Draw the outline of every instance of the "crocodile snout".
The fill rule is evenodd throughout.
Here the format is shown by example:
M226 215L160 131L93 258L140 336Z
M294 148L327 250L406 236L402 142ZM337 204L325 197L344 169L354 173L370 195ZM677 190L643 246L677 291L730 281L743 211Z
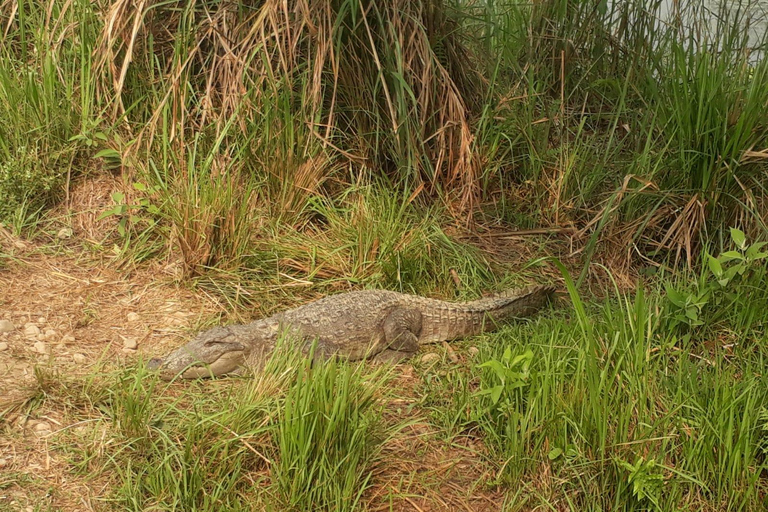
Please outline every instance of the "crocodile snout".
M147 368L152 371L158 370L162 365L164 361L162 358L151 358L147 365Z

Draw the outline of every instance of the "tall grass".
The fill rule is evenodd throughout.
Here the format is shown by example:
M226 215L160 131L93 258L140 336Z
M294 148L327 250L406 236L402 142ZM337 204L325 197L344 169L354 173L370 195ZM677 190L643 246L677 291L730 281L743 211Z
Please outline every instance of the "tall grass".
M16 210L51 205L54 200L61 199L71 177L83 163L90 149L103 147L107 137L98 126L100 100L95 96L92 51L101 28L93 5L87 2L39 4L35 2L15 1L0 3L0 13L4 34L0 47L0 197L0 218L11 218Z
M372 471L371 464L383 439L381 409L376 407L377 401L376 395L387 378L380 373L365 377L362 366L353 367L339 366L335 361L313 369L307 362L299 367L294 383L286 394L284 407L279 414L275 436L279 462L273 470L273 479L285 503L293 510L358 510L363 492L371 485Z
M84 472L109 471L113 493L106 498L128 509L155 507L165 510L247 510L253 507L278 510L355 510L363 493L371 484L371 472L379 456L380 444L400 428L397 423L383 421L381 404L389 377L385 368L368 372L363 365L352 366L333 362L322 364L297 355L288 345L281 346L262 372L247 381L207 382L204 388L193 385L182 390L161 386L141 365L113 376L115 381L100 379L100 385L89 388L96 409L105 412L102 425L110 440L106 445L98 439L66 447L73 464Z
M709 234L738 223L754 232L762 225L767 138L765 61L766 35L750 31L760 15L749 3L723 3L713 12L696 3L674 4L666 15L663 2L462 2L332 2L241 4L190 2L179 7L111 2L98 14L89 3L47 8L10 0L3 5L10 36L0 46L4 115L0 148L6 156L6 186L16 205L24 195L42 200L68 182L77 158L97 155L119 158L126 174L167 192L155 215L161 233L192 275L214 265L236 268L255 243L250 238L265 215L289 226L308 225L307 207L317 198L337 202L352 188L385 178L414 207L441 201L456 220L469 224L482 206L483 218L528 226L574 227L583 239L632 244L657 263L685 256L690 263ZM133 244L142 257L157 254L157 238L144 234ZM258 188L262 209L257 220L247 214ZM242 207L222 215L224 197ZM35 160L55 159L33 172ZM621 256L627 264L638 256L631 251Z

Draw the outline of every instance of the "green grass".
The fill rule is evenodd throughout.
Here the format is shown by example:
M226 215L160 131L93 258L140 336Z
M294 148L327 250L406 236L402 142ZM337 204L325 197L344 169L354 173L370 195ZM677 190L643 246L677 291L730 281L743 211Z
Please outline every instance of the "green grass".
M55 2L51 3L50 10L33 2L17 2L16 23L8 25L9 34L0 45L0 163L0 194L4 199L0 208L0 218L12 218L20 208L34 209L65 197L64 191L93 148L99 148L108 138L97 126L98 105L92 73L94 45L100 29L92 5L86 2L75 2L64 7Z
M383 420L382 411L388 396L386 386L390 378L386 367L371 371L362 366L336 363L312 364L312 360L280 349L262 373L250 379L233 379L181 386L161 383L141 365L109 375L92 378L89 386L63 379L40 376L40 396L52 402L69 404L72 411L88 416L87 427L59 445L75 474L107 479L111 490L102 498L107 505L134 511L157 507L164 510L249 510L255 507L273 510L354 510L371 482L371 473L380 457L381 444L402 428L403 421ZM44 406L42 399L26 404L30 412Z
M344 1L314 5L291 23L267 4L262 10L234 9L216 4L152 7L135 27L132 14L117 8L100 17L91 3L44 7L21 1L0 48L0 109L0 189L7 198L1 216L17 223L20 208L35 210L67 195L68 186L94 162L121 167L128 178L146 187L127 196L120 256L136 262L172 254L192 277L213 266L229 271L242 266L259 245L258 234L266 224L324 230L322 209L353 209L356 189L382 183L400 202L387 211L441 207L460 223L482 211L482 222L503 222L515 227L574 226L593 241L634 243L657 262L692 260L710 236L736 224L750 231L762 229L768 126L764 106L766 96L766 35L747 37L749 27L763 20L750 3L722 2L709 11L692 2L678 7L676 22L659 23L660 2L577 3L557 0L534 4L506 1L482 3L453 2L430 10L409 2L381 4ZM233 23L209 31L208 21L230 17ZM152 209L133 202L134 196L151 203Z

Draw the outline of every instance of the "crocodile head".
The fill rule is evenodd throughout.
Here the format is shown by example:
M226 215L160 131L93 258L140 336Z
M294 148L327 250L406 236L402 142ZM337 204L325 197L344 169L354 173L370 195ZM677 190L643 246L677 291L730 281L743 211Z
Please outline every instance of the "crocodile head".
M161 379L170 380L176 377L187 379L225 375L234 373L242 368L250 352L250 345L243 342L244 338L236 326L216 327L201 333L191 341L163 358L152 358L147 365L150 370L157 371Z

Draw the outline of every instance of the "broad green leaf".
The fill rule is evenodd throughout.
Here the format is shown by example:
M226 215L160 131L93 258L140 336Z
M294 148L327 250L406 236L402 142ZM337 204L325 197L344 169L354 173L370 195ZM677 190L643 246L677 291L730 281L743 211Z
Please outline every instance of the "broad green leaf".
M94 155L95 158L107 158L121 160L121 156L119 152L111 148L101 150Z
M718 256L718 260L722 263L733 260L741 260L744 258L742 254L736 251L727 251Z
M548 454L549 461L550 460L554 460L561 456L563 452L563 450L559 448L553 448Z
M736 228L730 228L731 237L734 242L739 248L744 249L746 245L746 236L743 231Z
M684 296L679 292L674 289L670 283L664 281L664 286L666 290L668 297L673 304L681 308L686 306L686 301Z
M717 277L722 276L723 270L720 262L713 256L709 255L708 258L709 267L713 274Z

